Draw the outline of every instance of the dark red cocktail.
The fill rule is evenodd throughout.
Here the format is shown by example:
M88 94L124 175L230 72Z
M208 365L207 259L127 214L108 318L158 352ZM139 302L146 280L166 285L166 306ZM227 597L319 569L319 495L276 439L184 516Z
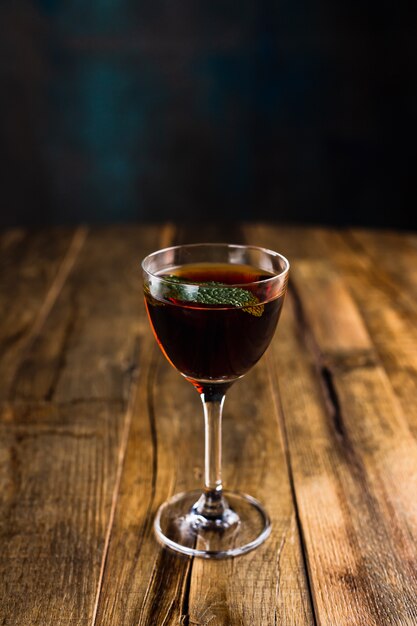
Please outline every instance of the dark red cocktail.
M284 294L278 295L271 290L271 299L268 299L268 288L262 291L265 301L260 302L257 294L259 290L258 283L273 278L272 274L246 265L214 264L183 265L159 276L168 280L173 279L172 285L154 296L148 291L145 296L148 313L157 341L170 362L191 381L212 380L230 380L242 376L258 361L268 346L276 328L283 302ZM184 293L183 282L199 288L190 294ZM235 287L236 304L231 293L230 284ZM222 297L222 285L229 286ZM248 303L245 307L245 297Z

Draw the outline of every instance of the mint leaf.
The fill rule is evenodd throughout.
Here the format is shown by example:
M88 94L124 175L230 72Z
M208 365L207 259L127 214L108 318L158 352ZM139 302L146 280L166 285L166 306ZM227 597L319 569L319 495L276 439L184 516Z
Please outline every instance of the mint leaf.
M223 283L212 281L204 283L196 283L174 275L162 276L165 282L163 298L171 298L185 302L192 302L209 305L231 305L240 308L245 312L258 317L262 315L264 309L264 305L259 305L259 299L248 290L237 287L229 287ZM172 283L172 286L166 283Z

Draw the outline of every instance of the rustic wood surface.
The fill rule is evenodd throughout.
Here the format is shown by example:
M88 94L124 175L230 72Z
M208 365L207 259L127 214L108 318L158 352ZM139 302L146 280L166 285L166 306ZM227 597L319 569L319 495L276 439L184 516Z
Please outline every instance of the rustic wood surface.
M182 227L169 224L95 229L51 230L35 233L14 230L0 234L0 624L19 626L78 625L100 626L237 625L416 626L417 613L417 234L285 227L270 224ZM279 329L267 354L254 369L227 394L224 421L224 478L228 489L240 488L264 501L273 520L272 536L258 549L234 560L210 561L180 557L158 546L151 527L157 506L171 494L202 484L203 428L199 395L165 362L151 334L142 303L139 262L151 250L171 244L197 240L247 242L279 250L292 261L290 287Z

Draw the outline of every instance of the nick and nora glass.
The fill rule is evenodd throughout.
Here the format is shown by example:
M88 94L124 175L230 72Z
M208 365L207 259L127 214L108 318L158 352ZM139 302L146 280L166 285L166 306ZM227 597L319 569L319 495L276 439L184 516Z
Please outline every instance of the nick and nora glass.
M159 508L154 525L157 537L164 545L184 554L209 558L220 558L242 554L256 547L268 537L271 528L269 517L259 502L250 495L225 491L222 484L221 471L221 418L226 391L237 380L246 374L264 353L274 334L283 304L288 279L289 263L281 254L259 247L222 244L193 244L173 247L158 251L146 257L142 263L146 306L152 329L159 345L168 360L199 392L203 405L205 425L205 478L203 490L177 494Z

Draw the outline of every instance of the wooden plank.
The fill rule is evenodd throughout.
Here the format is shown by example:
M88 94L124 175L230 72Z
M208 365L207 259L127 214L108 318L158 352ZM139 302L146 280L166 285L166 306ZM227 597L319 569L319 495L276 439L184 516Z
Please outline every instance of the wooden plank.
M303 533L317 620L322 625L362 623L378 626L392 624L414 625L417 618L416 542L417 528L417 512L410 494L416 491L416 472L417 446L385 371L379 364L377 352L354 302L346 289L344 280L324 258L325 251L318 255L320 237L308 231L299 235L298 259L293 260L292 293L283 315L281 345L270 353L271 369L279 372L280 390L291 462L291 469ZM282 231L258 228L250 233L259 243L279 249L290 248L297 253L297 241L282 237ZM308 244L312 239L314 244L310 250Z
M417 235L405 232L401 233L389 231L375 231L360 229L351 229L344 235L344 239L356 253L362 254L372 261L375 267L380 269L396 283L398 287L407 293L411 292L415 298L417 294Z
M85 238L84 228L74 231L54 229L47 232L37 232L29 234L20 230L9 231L2 234L0 240L0 400L9 398L18 366L24 354L37 334L56 299L61 287L77 256Z
M364 319L376 350L387 374L413 433L417 438L417 356L416 352L417 338L417 294L414 277L417 255L407 236L402 247L398 237L381 234L381 243L378 244L379 235L349 233L334 238L324 231L317 234L323 241L323 248L343 274L345 281L352 293ZM381 256L385 248L391 251L386 257ZM390 262L395 255L396 263Z
M159 547L153 536L152 524L158 505L173 493L201 486L203 471L203 424L201 403L195 391L165 361L158 351L141 363L138 395L134 411L112 534L95 624L111 625L150 624L263 624L313 624L295 514L284 454L277 422L277 410L272 405L273 395L267 384L266 365L257 367L229 392L225 407L224 434L224 470L226 486L248 490L267 503L273 522L273 532L268 542L253 552L233 560L217 562L184 558ZM187 227L176 234L176 241L199 240L224 241L225 231L210 227L196 234ZM229 231L228 238L238 242L242 240L240 231Z
M135 389L136 364L142 350L142 332L145 327L138 264L143 255L164 241L160 227L97 230L89 236L48 314L44 314L43 320L25 352L15 375L13 390L14 404L4 404L2 416L4 436L0 449L5 464L2 468L2 480L8 495L2 506L3 540L0 579L9 581L0 610L0 622L37 626L91 623L107 547L131 417L130 399Z
M0 510L1 546L0 569L0 623L36 626L77 624L84 625L91 623L91 619L111 504L111 497L118 460L118 449L122 435L124 411L121 403L95 402L93 406L89 403L66 404L58 407L48 403L34 405L4 406L0 415L0 487L2 495Z
M141 335L145 327L145 315L140 293L140 265L141 255L158 245L159 228L127 228L103 229L92 232L81 254L75 267L47 321L44 331L36 337L26 354L15 377L12 397L22 400L46 399L61 402L84 399L103 398L117 399L127 391L123 381L129 380L129 368L135 367L135 339Z
M312 326L314 336L323 356L335 358L339 355L344 359L347 353L369 359L373 350L373 345L358 310L353 306L351 297L340 277L327 261L314 260L306 262L298 261L292 269L292 278L296 287L301 283L303 305L306 315Z
M377 354L389 378L413 434L417 439L417 363L415 347L417 343L417 294L414 287L416 259L415 250L417 246L415 235L410 234L400 235L393 233L354 231L346 232L315 228L283 228L268 226L253 226L248 229L253 243L262 242L267 246L276 246L293 261L293 267L301 259L330 259L343 276L344 283L352 295L363 319ZM394 256L397 263L390 262Z

